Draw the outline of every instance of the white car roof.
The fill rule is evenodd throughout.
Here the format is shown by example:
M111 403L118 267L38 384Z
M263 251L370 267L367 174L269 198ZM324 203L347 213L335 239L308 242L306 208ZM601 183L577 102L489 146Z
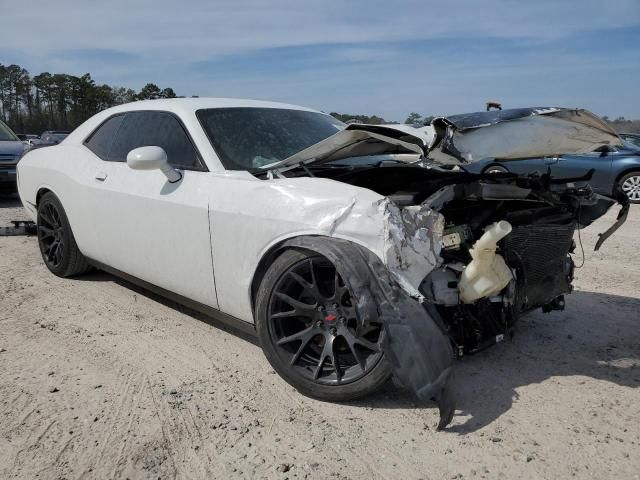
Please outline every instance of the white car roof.
M276 102L246 99L208 97L190 97L186 98L175 98L137 101L110 108L104 111L115 111L152 110L167 110L171 111L180 110L189 110L193 111L201 109L216 108L243 107L291 109L309 111L317 111L301 106Z

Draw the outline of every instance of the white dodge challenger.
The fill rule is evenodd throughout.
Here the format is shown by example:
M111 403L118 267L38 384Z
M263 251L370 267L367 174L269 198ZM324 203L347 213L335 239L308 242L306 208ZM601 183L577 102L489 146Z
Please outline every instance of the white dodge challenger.
M18 164L19 192L24 206L36 223L42 259L53 274L68 278L98 267L219 319L256 332L269 363L285 380L305 394L324 400L342 401L364 396L381 386L393 374L421 398L434 398L441 408L441 428L450 421L455 407L446 383L456 356L472 353L502 339L522 312L541 307L546 310L562 308L573 278L573 232L602 215L616 201L593 194L588 186L589 172L579 179L554 179L543 172L525 177L508 174L477 175L464 171L464 164L485 158L512 159L590 151L601 146L621 143L616 134L589 111L554 108L530 108L438 118L428 127L345 125L324 113L296 106L247 100L192 98L137 102L108 109L89 119L58 145L29 152ZM618 222L603 236L603 240L627 217L624 204Z

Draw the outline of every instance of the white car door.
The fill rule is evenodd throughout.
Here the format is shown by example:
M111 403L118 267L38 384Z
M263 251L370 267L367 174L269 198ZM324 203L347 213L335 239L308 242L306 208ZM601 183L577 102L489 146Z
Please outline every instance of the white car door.
M100 160L96 162L87 197L87 206L94 217L91 243L92 247L91 258L139 279L214 308L218 307L212 261L208 198L210 177L194 145L182 124L175 115L165 112L141 111L127 113L107 120L85 143ZM166 176L158 170L146 171L133 170L126 165L126 155L132 149L149 145L161 146L166 152L170 163L182 172L183 178L175 183L169 183Z

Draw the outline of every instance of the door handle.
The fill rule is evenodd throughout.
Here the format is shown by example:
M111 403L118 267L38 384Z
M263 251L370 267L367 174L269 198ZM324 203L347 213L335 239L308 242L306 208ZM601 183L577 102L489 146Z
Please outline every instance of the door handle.
M107 177L107 174L103 172L99 172L101 173L96 174L95 179L102 182L103 181L105 181Z

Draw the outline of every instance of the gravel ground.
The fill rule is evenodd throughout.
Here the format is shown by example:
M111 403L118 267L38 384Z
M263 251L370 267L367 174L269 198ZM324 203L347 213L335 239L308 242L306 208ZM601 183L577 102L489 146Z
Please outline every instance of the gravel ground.
M582 233L587 262L577 273L576 292L568 297L565 312L528 314L518 325L514 338L482 353L460 361L453 381L460 400L457 413L448 431L435 432L438 415L434 404L419 402L390 383L383 391L365 400L345 405L325 403L303 397L275 375L259 349L251 340L222 328L208 319L100 272L65 281L50 274L42 264L35 237L0 237L0 478L400 478L415 479L640 478L640 256L636 253L640 234L640 208L634 207L627 224L596 253L591 251L597 237L615 218L614 211ZM0 225L25 217L17 198L0 197Z

